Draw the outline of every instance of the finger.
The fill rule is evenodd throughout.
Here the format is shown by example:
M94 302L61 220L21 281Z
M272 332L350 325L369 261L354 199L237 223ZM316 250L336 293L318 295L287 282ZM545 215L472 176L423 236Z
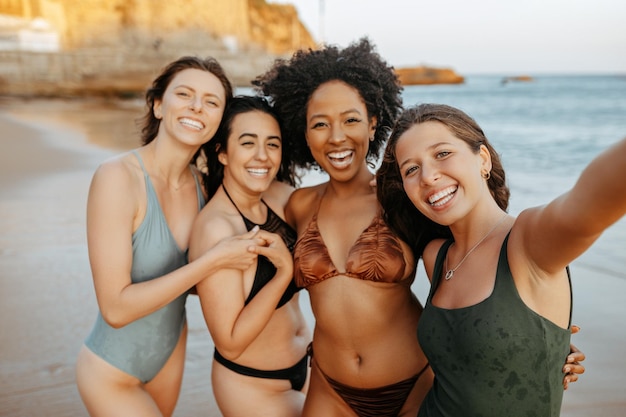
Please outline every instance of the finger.
M581 362L585 360L586 358L585 354L579 350L574 345L570 345L570 349L571 349L570 353L567 357L566 363L570 363Z
M580 327L576 325L572 325L571 328L571 333L574 334L578 333L580 331Z
M241 235L240 236L241 239L246 240L253 239L258 233L260 229L261 228L257 225L255 225L251 230Z

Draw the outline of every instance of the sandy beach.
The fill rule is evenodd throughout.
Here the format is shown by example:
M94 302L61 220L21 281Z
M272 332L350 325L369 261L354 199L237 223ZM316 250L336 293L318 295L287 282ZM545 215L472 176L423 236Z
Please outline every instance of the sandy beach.
M21 100L11 99L0 102L0 416L29 416L70 417L87 415L74 385L74 363L78 351L93 323L97 310L88 262L85 232L85 203L91 175L101 161L119 152L137 146L138 137L134 119L141 115L141 105L135 102L112 104L96 100L69 101ZM626 332L621 321L626 315L626 279L608 272L593 270L585 266L586 254L572 265L575 296L574 322L583 329L572 341L587 354L586 373L565 394L562 415L566 417L620 417L626 414L626 373L623 354L626 349ZM196 297L190 297L188 303L189 334L186 367L182 390L175 416L220 416L211 393L210 376L212 345ZM421 300L426 283L421 275L415 288Z

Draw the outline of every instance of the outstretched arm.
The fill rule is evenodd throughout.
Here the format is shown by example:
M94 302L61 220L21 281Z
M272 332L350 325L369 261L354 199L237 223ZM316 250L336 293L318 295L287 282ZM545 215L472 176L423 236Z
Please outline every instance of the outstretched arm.
M556 273L587 250L603 231L626 214L626 137L606 150L593 160L582 173L573 188L547 205L523 211L517 219L522 236L524 251L529 259L540 269L550 274Z

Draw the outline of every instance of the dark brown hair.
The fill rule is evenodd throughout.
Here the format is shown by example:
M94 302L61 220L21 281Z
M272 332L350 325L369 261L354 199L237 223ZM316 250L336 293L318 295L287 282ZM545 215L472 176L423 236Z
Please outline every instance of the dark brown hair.
M403 111L395 123L384 153L382 162L377 174L377 195L384 211L384 218L388 225L402 238L412 246L416 254L420 256L426 244L435 237L450 237L451 233L448 227L434 223L415 208L405 192L395 152L398 139L414 125L430 121L435 121L444 125L458 138L465 142L473 152L478 153L481 145L486 146L491 156L492 168L487 184L491 194L499 207L506 211L508 207L510 192L505 180L505 173L499 156L486 137L483 131L473 118L457 108L441 104L419 104Z

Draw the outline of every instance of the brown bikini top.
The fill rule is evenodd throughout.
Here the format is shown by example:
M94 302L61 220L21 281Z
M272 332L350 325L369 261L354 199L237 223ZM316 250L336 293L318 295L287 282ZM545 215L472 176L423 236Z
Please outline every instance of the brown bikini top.
M379 213L374 218L368 227L364 230L350 249L346 262L346 271L338 271L329 254L318 227L316 212L303 234L297 241L294 250L294 272L296 284L300 287L308 287L338 275L343 275L353 278L378 282L395 283L401 283L406 282L409 286L413 279L413 275L405 276L407 263L405 259L400 239L394 234L383 220ZM415 271L414 264L410 271Z

